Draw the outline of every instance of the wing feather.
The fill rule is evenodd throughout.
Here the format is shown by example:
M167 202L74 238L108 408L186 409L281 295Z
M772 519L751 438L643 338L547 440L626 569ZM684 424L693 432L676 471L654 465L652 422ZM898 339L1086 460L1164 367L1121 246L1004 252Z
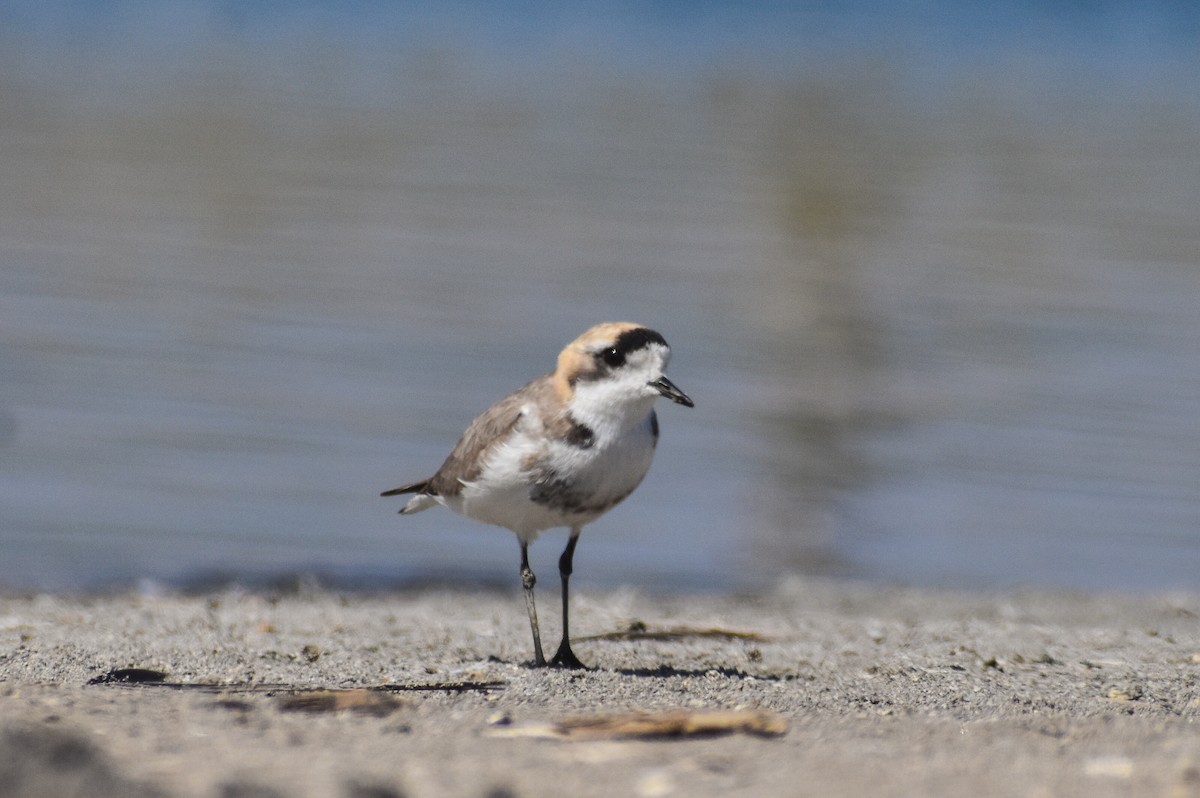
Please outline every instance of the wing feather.
M462 489L463 483L479 478L490 450L506 440L521 419L523 410L528 405L538 406L545 398L543 394L552 391L551 375L544 375L498 401L473 421L434 476L428 480L425 493L442 496L456 496Z

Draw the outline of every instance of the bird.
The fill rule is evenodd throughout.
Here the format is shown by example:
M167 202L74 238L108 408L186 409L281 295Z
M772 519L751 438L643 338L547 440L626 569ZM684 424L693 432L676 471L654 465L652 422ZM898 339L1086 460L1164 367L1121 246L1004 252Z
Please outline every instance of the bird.
M468 518L507 529L516 535L520 548L520 577L533 639L535 667L586 668L570 648L568 590L576 546L582 529L628 497L643 479L651 464L660 432L654 402L661 397L691 409L695 402L664 375L672 351L661 333L633 322L605 322L589 328L559 353L554 371L536 378L493 404L472 422L434 475L381 493L385 497L414 494L399 512L406 516L440 505ZM562 638L555 655L547 662L543 651L534 598L535 575L529 565L528 548L541 531L565 526L570 534L558 562L561 582Z

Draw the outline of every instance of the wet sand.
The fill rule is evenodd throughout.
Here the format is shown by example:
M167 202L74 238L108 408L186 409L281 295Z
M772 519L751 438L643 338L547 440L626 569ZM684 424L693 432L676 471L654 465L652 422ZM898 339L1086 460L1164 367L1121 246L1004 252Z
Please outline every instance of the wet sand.
M231 590L202 595L8 596L0 599L0 795L341 796L833 795L1193 795L1200 791L1200 596L1185 594L1136 597L1038 592L973 594L788 579L769 592L751 595L656 595L633 590L579 590L572 605L576 652L595 669L581 672L530 669L527 626L519 593L442 589L367 595L305 590L277 594ZM563 720L633 710L670 716L730 709L788 727L692 736L570 736ZM158 671L160 684L87 683L127 667ZM539 590L546 645L554 647L556 590Z

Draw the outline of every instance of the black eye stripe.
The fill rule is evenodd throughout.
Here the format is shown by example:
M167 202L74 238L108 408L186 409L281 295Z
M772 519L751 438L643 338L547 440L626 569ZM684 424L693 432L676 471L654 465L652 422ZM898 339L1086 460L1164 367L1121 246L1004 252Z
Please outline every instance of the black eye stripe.
M667 343L661 334L651 329L639 327L626 330L619 335L613 345L596 353L609 367L616 367L624 363L629 353L645 347L651 344L657 344L666 347Z

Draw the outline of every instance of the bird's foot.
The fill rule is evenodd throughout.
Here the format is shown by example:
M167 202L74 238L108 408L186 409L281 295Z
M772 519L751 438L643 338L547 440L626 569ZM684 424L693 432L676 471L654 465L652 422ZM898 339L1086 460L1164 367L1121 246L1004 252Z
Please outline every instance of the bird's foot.
M549 666L554 667L568 669L589 669L576 657L571 648L568 640L564 639L561 643L556 653L549 662Z

